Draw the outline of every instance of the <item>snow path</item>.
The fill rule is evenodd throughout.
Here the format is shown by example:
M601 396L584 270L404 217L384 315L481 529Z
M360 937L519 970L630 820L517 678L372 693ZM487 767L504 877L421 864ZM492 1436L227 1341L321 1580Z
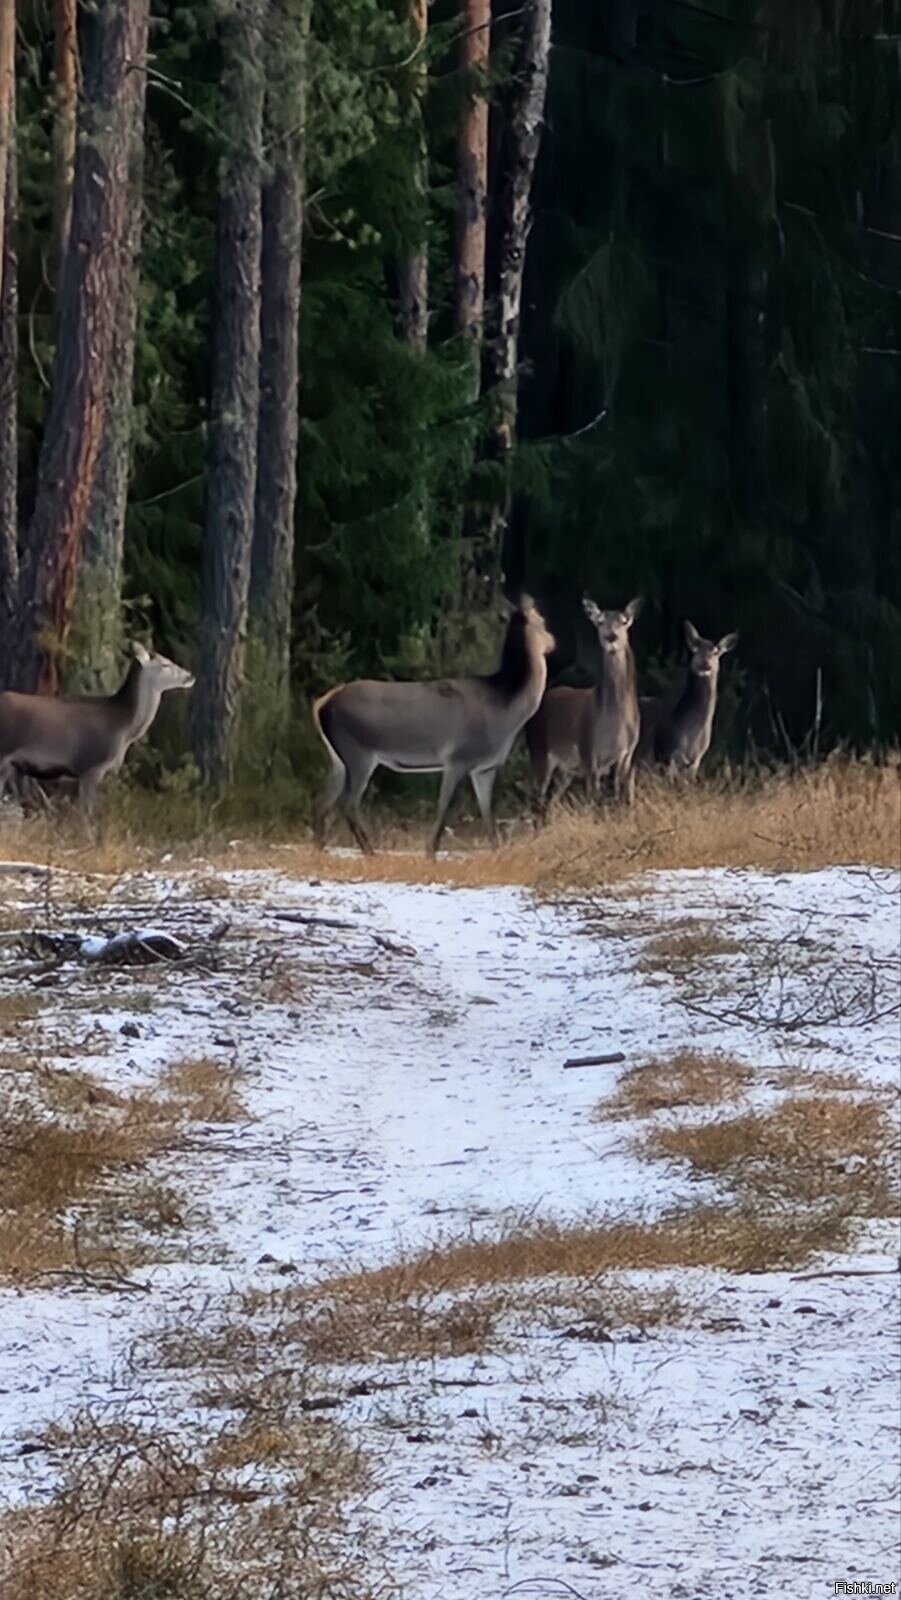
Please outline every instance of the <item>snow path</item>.
M95 924L82 913L71 924L89 936L149 922L173 932L230 918L222 948L246 957L215 972L174 973L148 1013L129 1008L133 976L115 976L122 1009L94 1008L79 986L79 1028L108 1047L77 1062L117 1089L151 1082L162 1065L193 1054L235 1063L249 1076L242 1091L254 1121L216 1136L192 1173L161 1162L158 1177L189 1185L199 1208L184 1260L143 1270L149 1296L0 1290L0 1503L46 1497L57 1476L48 1452L20 1453L41 1428L87 1402L142 1410L148 1399L125 1362L134 1339L163 1320L190 1322L211 1299L254 1285L273 1288L526 1217L651 1216L704 1194L703 1185L635 1157L622 1124L591 1122L592 1108L615 1087L621 1066L562 1071L567 1056L623 1050L627 1065L688 1046L724 1050L765 1069L757 1096L768 1096L784 1067L849 1069L877 1083L898 1082L898 1018L866 998L865 977L897 999L898 876L844 869L794 877L731 872L670 873L584 908L543 904L521 890L298 883L272 873L229 873L208 901L197 878L142 875L119 885ZM370 1505L396 1557L395 1581L408 1600L480 1600L530 1580L519 1594L563 1596L567 1582L586 1600L622 1593L743 1600L767 1586L813 1597L846 1577L886 1582L899 1577L891 1509L898 1482L898 1277L793 1281L782 1275L659 1274L654 1281L698 1286L711 1307L709 1328L665 1328L644 1344L594 1345L536 1329L507 1355L428 1366L390 1401L357 1400L343 1415L383 1465ZM670 976L635 970L649 937L688 917L745 942L770 940L775 972L783 939L810 951L850 1005L849 1016L832 1022L816 970L798 964L734 1008L798 1018L812 993L820 1010L787 1032L728 1016L728 982L703 1005ZM897 1243L888 1228L873 1233L875 1264L889 1266ZM7 905L42 903L20 883L3 883ZM478 1385L453 1391L435 1383L443 1373ZM184 1405L167 1384L153 1404Z

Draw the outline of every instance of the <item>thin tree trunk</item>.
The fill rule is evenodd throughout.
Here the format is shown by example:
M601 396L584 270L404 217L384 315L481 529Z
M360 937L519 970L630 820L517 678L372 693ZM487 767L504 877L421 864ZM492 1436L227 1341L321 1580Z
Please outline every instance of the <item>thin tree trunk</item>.
M260 390L253 544L249 600L254 733L260 749L275 750L285 736L290 708L290 664L298 442L299 330L303 220L307 46L312 0L270 0L267 22L264 126L269 167L262 193Z
M424 101L427 89L427 70L426 47L428 24L428 0L412 0L410 13L416 41L417 56L415 66L414 114L417 121L417 146L413 166L413 183L419 209L423 236L417 247L401 261L399 269L400 334L411 348L420 353L426 350L428 338L428 249L425 233L428 199L428 148L424 120Z
M455 269L454 304L456 329L465 342L472 369L471 389L473 401L478 397L480 360L484 318L488 131L489 108L487 92L474 84L470 89L462 116L458 141L459 204ZM490 53L491 0L464 0L462 15L461 68L471 75L487 73Z
M220 123L223 136L215 263L212 370L201 591L200 650L196 685L192 698L192 731L194 752L204 783L221 786L231 774L236 750L246 635L254 516L259 406L262 122L264 97L263 30L266 0L225 0L221 6L223 63Z
M60 664L67 650L85 544L115 385L117 314L129 216L128 149L123 147L122 99L132 94L131 79L146 57L149 0L98 0L82 14L81 54L83 83L73 189L70 242L61 268L51 398L40 455L37 497L24 557L20 609L19 684L23 689L57 689Z
M15 138L15 8L11 0L7 6L0 1L0 687L5 687L12 671L11 652L18 593L17 462L17 377L18 343L17 331L18 297L16 233L17 192Z
M134 369L143 211L144 121L146 90L146 31L143 36L144 51L132 56L132 68L110 112L107 126L112 148L116 149L115 181L122 186L124 207L121 233L113 243L116 254L116 298L111 309L116 352L110 382L92 496L85 531L83 556L72 628L72 671L66 673L67 687L84 692L111 692L121 677L122 601L125 527L132 438Z
M71 219L72 193L76 146L76 125L78 82L78 58L76 0L54 0L54 54L55 106L53 136L54 162L54 237L52 267L54 282L58 276L67 246Z
M543 127L550 57L552 0L533 0L521 24L505 121L506 146L499 208L501 233L497 297L492 309L493 333L486 346L486 379L493 408L486 446L486 456L507 468L516 439L518 412L518 359L523 282L531 217L531 194ZM510 511L510 488L506 471L504 484L489 516L485 547L478 555L477 564L493 589L500 581L503 538Z

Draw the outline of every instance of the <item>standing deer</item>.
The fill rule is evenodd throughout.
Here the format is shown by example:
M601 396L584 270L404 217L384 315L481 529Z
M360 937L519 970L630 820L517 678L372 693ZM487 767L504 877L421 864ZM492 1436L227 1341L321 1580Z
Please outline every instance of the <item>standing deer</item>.
M493 675L421 682L359 680L331 690L313 704L314 721L332 762L320 803L316 831L321 843L327 815L339 802L358 846L367 854L373 850L360 815L360 803L374 771L381 765L398 772L442 771L442 779L435 823L426 849L429 856L436 853L452 798L461 780L469 776L492 846L498 843L492 807L493 787L497 772L506 759L521 728L536 710L546 686L547 658L555 643L534 603L526 596L508 621L500 666Z
M94 811L99 783L110 772L119 771L129 747L147 732L157 713L163 692L192 687L194 675L159 654L149 652L139 643L134 644L134 656L120 689L111 696L46 696L8 691L0 693L0 800L13 773L39 778L76 778L79 800L88 812Z
M545 819L555 776L561 774L556 797L561 799L575 776L582 774L591 793L596 799L602 777L612 771L615 797L631 804L634 793L633 757L639 735L640 720L635 665L629 635L643 602L636 597L622 610L600 610L591 599L583 599L583 610L596 629L601 652L601 672L596 687L582 689L564 686L550 689L525 731L533 772L538 788L538 817Z
M686 620L684 624L685 637L691 653L687 675L680 698L672 706L662 697L642 697L640 701L641 715L641 733L638 750L638 762L644 766L656 762L666 765L672 775L682 773L695 780L699 767L710 746L717 696L720 659L738 643L738 633L729 633L715 643L701 637L691 622Z

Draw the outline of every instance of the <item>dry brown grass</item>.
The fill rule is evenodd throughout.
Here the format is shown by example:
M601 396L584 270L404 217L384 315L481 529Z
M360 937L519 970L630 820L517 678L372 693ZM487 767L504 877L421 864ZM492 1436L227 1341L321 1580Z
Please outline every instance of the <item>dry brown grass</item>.
M236 1069L206 1056L173 1062L161 1073L160 1086L166 1102L172 1105L180 1116L199 1123L228 1123L247 1120L248 1113L239 1091L242 1074Z
M725 1055L705 1055L688 1049L671 1056L629 1069L620 1078L613 1094L598 1105L594 1113L595 1120L606 1121L646 1117L659 1111L686 1106L710 1105L738 1099L752 1083L754 1075L750 1068Z
M40 1013L43 1002L41 997L31 994L13 994L0 995L0 1034L17 1029L20 1024L34 1020Z
M485 1240L468 1240L433 1249L407 1261L330 1280L321 1289L341 1306L353 1299L373 1305L387 1299L479 1289L491 1285L525 1283L541 1279L571 1279L587 1283L622 1271L688 1267L744 1272L801 1264L815 1251L839 1246L851 1226L850 1217L802 1212L765 1216L752 1207L704 1206L676 1210L656 1220L615 1220L569 1226L540 1223Z
M710 924L697 924L661 933L647 941L636 964L639 971L648 972L679 972L688 967L695 967L699 962L722 956L731 956L741 952L743 948L742 942L717 932Z
M264 1598L299 1593L312 1600L356 1600L364 1591L342 1554L345 1505L366 1487L367 1462L335 1423L278 1417L267 1423L227 1422L211 1443L195 1444L189 1431L102 1421L86 1414L67 1429L51 1428L43 1441L62 1464L63 1484L49 1505L7 1514L0 1523L0 1590L5 1600L235 1600L238 1594Z
M20 1278L61 1270L87 1271L103 1262L114 1261L118 1270L147 1256L148 1248L133 1237L135 1226L155 1236L184 1224L186 1213L183 1197L172 1187L152 1179L153 1160L179 1147L192 1123L230 1122L246 1117L235 1070L204 1058L172 1063L154 1090L123 1096L111 1091L86 1072L47 1068L21 1056L0 1086L0 1160L3 1164L3 1186L0 1192L0 1277Z
M885 1102L870 1096L853 1098L821 1093L786 1099L772 1109L700 1125L648 1129L641 1140L642 1153L688 1162L697 1175L720 1179L749 1202L787 1204L802 1208L828 1204L851 1208L858 1217L884 1217L896 1214L898 1201L897 1179L892 1169L897 1150L897 1130Z
M477 886L512 883L548 888L590 886L627 877L642 869L741 866L778 870L802 870L845 864L896 868L901 860L901 796L897 758L880 763L837 756L815 767L755 776L713 776L684 792L661 780L644 777L633 809L559 808L546 829L536 834L524 818L513 823L508 842L495 853L483 848L477 824L461 829L462 852L431 863L422 854L429 821L399 821L375 802L370 810L372 830L382 853L370 858L343 852L350 841L338 824L334 837L342 852L322 851L297 836L297 826L270 829L263 838L251 830L235 843L240 827L232 821L227 834L187 832L181 843L153 812L139 830L110 821L99 840L90 842L66 821L39 818L6 827L6 854L42 865L52 860L83 871L117 875L155 863L164 849L172 853L175 868L195 863L199 847L212 867L277 867L289 874L347 880L438 882Z

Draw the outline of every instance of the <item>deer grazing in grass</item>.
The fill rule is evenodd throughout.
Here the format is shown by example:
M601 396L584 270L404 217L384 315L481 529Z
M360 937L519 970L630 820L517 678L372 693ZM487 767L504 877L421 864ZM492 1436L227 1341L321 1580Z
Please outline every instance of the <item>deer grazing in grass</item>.
M119 690L111 696L46 696L8 691L0 693L0 800L14 774L43 779L73 778L77 781L79 801L89 813L93 811L100 782L110 772L119 771L129 747L147 732L157 713L163 692L192 687L194 676L163 656L148 651L136 642L128 672Z
M686 620L684 627L686 641L691 652L686 679L680 698L672 705L663 697L641 697L641 730L637 758L640 765L664 764L673 776L683 774L694 780L710 745L717 698L720 659L738 643L738 633L728 633L716 643L701 637L691 622Z
M635 664L630 642L630 631L643 603L638 597L621 610L600 610L590 598L583 601L584 612L596 630L601 653L601 674L594 688L557 687L548 691L526 730L527 743L538 794L538 820L545 820L555 778L560 774L555 798L562 798L575 776L582 775L592 796L597 799L602 777L612 772L615 798L631 803L634 792L633 756L638 740L640 723Z
M373 850L360 815L360 803L374 771L381 765L398 772L442 772L436 817L426 852L436 854L453 796L462 779L469 777L492 845L498 844L492 806L493 784L520 731L538 707L546 685L547 657L555 643L534 603L526 596L509 619L499 669L491 675L418 682L360 680L331 690L313 704L314 721L330 756L331 768L320 802L316 831L321 843L327 814L339 803L359 847L367 854Z

